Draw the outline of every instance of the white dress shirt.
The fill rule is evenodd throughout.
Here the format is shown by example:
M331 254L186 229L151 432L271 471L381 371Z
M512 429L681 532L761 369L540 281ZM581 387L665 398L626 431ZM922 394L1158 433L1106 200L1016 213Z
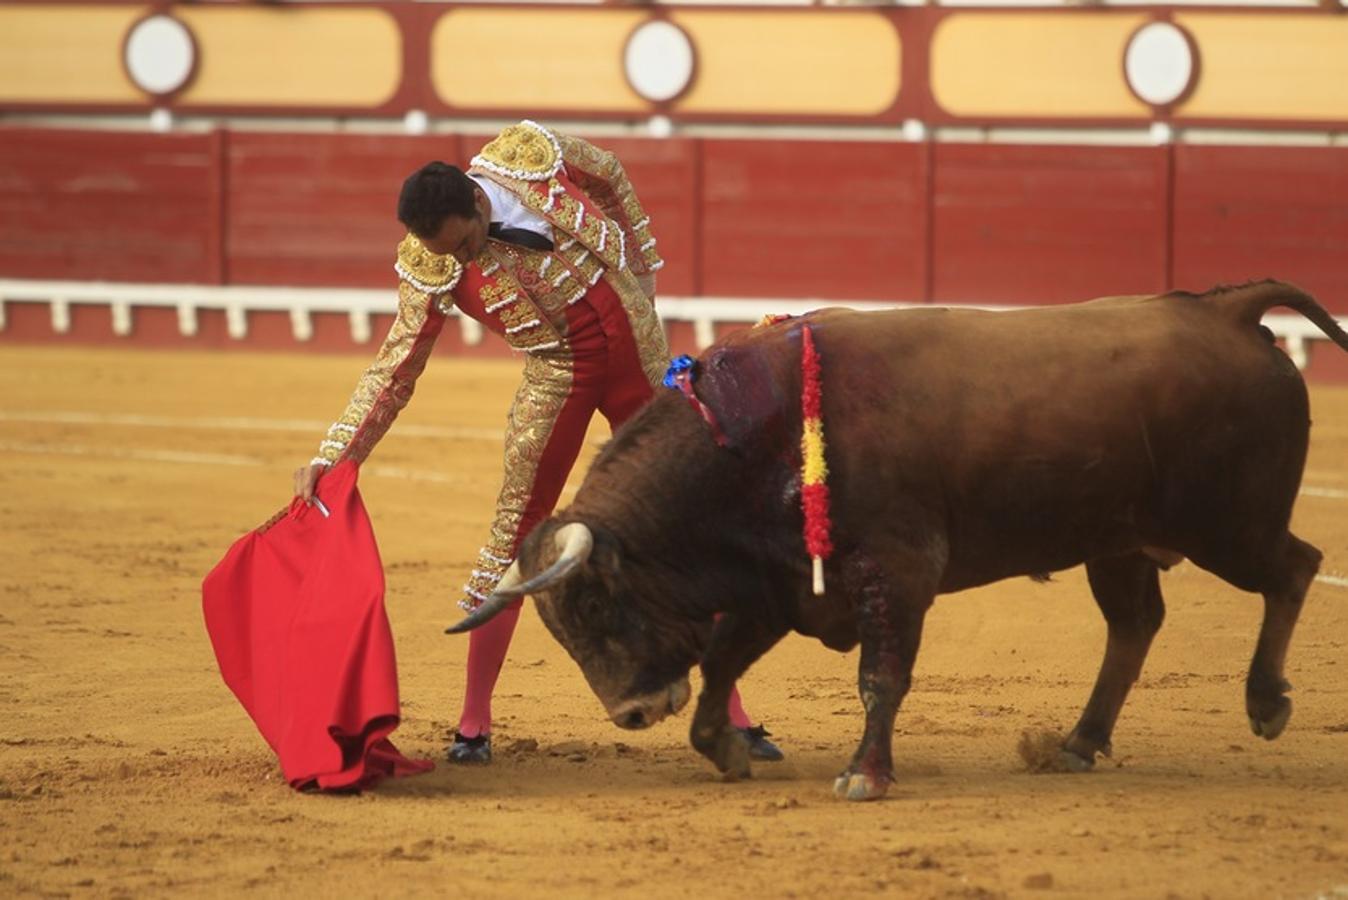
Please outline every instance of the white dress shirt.
M483 189L491 203L491 222L500 224L506 228L522 228L541 235L550 241L554 241L552 225L528 208L514 195L488 179L470 174L469 176Z

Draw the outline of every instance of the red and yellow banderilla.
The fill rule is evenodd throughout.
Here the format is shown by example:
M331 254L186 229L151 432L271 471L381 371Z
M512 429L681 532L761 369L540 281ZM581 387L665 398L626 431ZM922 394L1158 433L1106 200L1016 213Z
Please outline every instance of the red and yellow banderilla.
M813 564L813 592L817 597L825 593L823 563L832 553L831 528L824 433L821 415L821 392L820 363L810 326L805 324L802 328L802 411L803 425L801 442L802 456L801 499L804 518L804 540Z

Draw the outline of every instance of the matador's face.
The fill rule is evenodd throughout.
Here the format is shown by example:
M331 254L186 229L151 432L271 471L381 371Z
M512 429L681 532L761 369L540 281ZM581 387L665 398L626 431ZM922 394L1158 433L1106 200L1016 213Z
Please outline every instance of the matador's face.
M453 256L462 264L466 265L476 259L485 248L491 211L491 202L480 187L475 186L475 214L470 218L453 215L448 216L437 233L431 237L422 239L422 244L433 253Z

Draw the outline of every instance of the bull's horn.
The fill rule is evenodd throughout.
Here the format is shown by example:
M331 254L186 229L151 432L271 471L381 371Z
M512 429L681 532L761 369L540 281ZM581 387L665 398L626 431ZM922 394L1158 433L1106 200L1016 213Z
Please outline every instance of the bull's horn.
M447 628L444 633L451 634L457 634L472 630L484 624L492 619L519 596L513 592L508 593L494 592L460 622Z
M522 596L524 592L518 589L523 579L518 560L511 565L501 579L493 593L459 623L447 629L445 633L460 633L473 629L495 617L512 601Z
M559 558L546 570L533 578L513 588L512 594L516 597L541 591L565 580L580 566L586 562L593 548L593 536L588 526L579 521L562 526L554 535L554 542L560 552Z
M547 570L523 583L518 561L514 562L493 593L476 609L460 622L446 629L446 633L457 634L472 630L488 622L502 611L508 604L525 595L546 589L564 580L587 560L593 547L593 535L584 523L571 523L560 528L553 538L560 551L560 556Z
M510 566L496 587L494 593L509 593L513 597L522 596L516 590L523 581L523 576L517 559Z

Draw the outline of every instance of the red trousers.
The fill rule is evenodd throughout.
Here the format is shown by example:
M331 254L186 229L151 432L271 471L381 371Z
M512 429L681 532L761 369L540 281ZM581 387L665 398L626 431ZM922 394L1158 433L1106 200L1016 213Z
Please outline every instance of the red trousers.
M513 559L523 538L554 509L580 451L594 412L602 413L615 431L653 395L653 386L647 381L625 312L612 288L602 279L582 299L567 308L568 333L571 350L572 381L539 460L536 478L510 554Z

